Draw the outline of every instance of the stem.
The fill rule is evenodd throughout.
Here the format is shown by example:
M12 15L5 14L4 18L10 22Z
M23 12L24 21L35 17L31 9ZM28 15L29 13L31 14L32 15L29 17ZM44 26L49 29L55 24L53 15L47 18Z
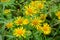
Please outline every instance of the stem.
M3 5L3 12L4 14L5 5Z
M44 35L45 40L46 40L46 36Z

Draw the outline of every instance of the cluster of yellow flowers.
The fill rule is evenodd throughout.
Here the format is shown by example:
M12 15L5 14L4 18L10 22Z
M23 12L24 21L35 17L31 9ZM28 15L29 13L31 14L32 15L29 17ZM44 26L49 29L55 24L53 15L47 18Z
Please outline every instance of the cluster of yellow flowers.
M26 15L30 15L31 16L39 12L41 8L42 10L44 7L44 3L40 1L31 1L31 3L27 6L25 6L25 11L26 9L25 13Z
M10 22L6 24L6 26L7 28L12 28L14 25L13 24L16 24L17 26L19 25L22 26L22 25L28 25L28 24L34 27L34 28L36 28L38 31L42 31L44 35L44 34L47 35L51 33L51 28L49 24L45 22L47 16L47 14L44 14L44 13L40 13L40 15L37 17L37 16L35 16L35 14L36 14L40 12L40 10L42 10L44 8L44 2L41 2L41 1L31 1L31 3L28 5L27 6L25 5L25 14L28 17L28 16L31 16L30 19L27 18L24 18L24 17L18 17L14 20L14 23ZM23 28L23 27L18 27L18 28L14 29L14 31L13 31L13 35L15 35L16 37L22 36L25 37L25 34L26 34L26 29ZM58 19L60 19L60 11L59 11L56 13L56 16L58 17ZM4 10L4 13L9 13L10 11L9 9ZM33 16L34 15L34 16Z
M46 18L47 16L47 14L40 14L40 17L35 17L30 19L30 20L26 18L21 17L17 17L17 19L15 19L14 23L17 25L25 25L29 24L33 26L39 31L43 31L44 34L47 35L51 33L51 28L49 24L47 23L43 23ZM24 34L25 36L26 30L27 29L23 29L23 27L19 28L14 29L13 34L14 35L18 37L18 36L22 36L25 37ZM7 29L8 28L12 28L13 27L13 23L11 22L10 22L6 24ZM59 10L56 14L56 15L58 18L59 20L60 18L60 12ZM41 24L42 22L43 24L43 26L41 26ZM5 13L6 13L6 12L5 11Z
M56 36L51 33L54 31L55 32L55 28L54 28L54 25L53 25L55 22L53 22L54 21L54 19L57 19L60 20L60 11L58 11L56 10L57 12L55 12L55 10L53 9L53 6L51 6L50 2L54 3L54 2L52 2L52 0L51 0L50 1L48 0L47 2L46 0L30 0L28 1L28 0L13 0L11 1L11 0L0 0L1 3L3 7L0 8L3 8L3 12L4 14L1 15L4 17L3 20L6 17L6 19L5 20L8 20L11 19L11 21L8 22L5 24L5 28L9 30L5 30L7 32L7 34L10 34L11 31L11 34L13 37L20 38L21 37L23 38L23 40L26 40L24 38L28 38L28 40L31 40L29 38L33 37L33 38L35 38L35 36L37 35L37 37L39 38L39 37L42 37L45 36L44 38L48 35L50 34L52 34L52 36ZM53 15L52 14L51 15L49 13L54 13ZM48 39L45 39L48 40L49 39L49 37L47 37ZM40 34L43 35L43 36L40 36ZM6 40L11 39L9 38ZM54 6L57 6L54 4ZM56 18L53 18L53 16ZM51 20L48 19L51 18ZM45 40L42 38L42 40ZM19 40L19 39L16 39L16 40ZM50 8L50 6L52 7ZM54 12L52 10L54 10ZM53 39L51 38L51 40ZM58 21L55 21L58 22ZM53 26L53 27L50 27ZM25 1L27 1L25 2ZM30 2L28 3L28 2ZM25 4L23 5L23 4ZM11 6L11 5L13 5ZM18 9L16 10L16 9ZM19 13L21 13L19 14ZM4 34L4 35L6 35ZM38 39L36 38L36 39ZM50 4L50 5L49 5ZM23 6L23 7L22 7ZM22 8L21 8L22 7ZM57 8L57 7L56 7ZM8 9L9 8L9 9ZM55 12L55 13L54 12ZM20 15L21 14L21 15ZM52 20L52 21L51 21ZM5 23L5 22L4 22ZM59 26L59 25L58 25ZM58 27L59 28L59 27ZM53 31L52 31L53 30ZM56 32L57 33L57 32ZM9 35L8 35L9 36ZM45 35L46 35L46 36ZM34 36L34 37L33 37ZM39 40L40 40L40 39Z
M18 27L20 24L20 27L14 29L13 34L13 35L17 37L21 37L21 36L25 38L27 33L28 34L29 34L30 36L31 32L26 30L25 28L21 27L21 25L27 25L29 23L28 19L24 19L21 17L16 17L18 18L13 21L15 22L10 22L6 23L6 28L8 28L9 29L14 27L14 25L15 23Z
M27 31L26 29L20 26L21 27L16 28L13 30L13 35L17 37L24 37L25 38L26 37L26 34L29 34L29 35L32 33L30 31ZM10 29L10 28L13 28L14 24L12 22L10 22L6 24L6 28ZM21 23L15 22L18 23L17 25L19 25ZM25 23L26 25L27 23ZM26 21L25 21L26 22Z
M44 22L38 18L35 17L34 19L31 19L31 21L27 19L25 19L21 17L17 17L17 20L16 18L14 22L18 27L18 25L22 25L20 26L30 24L31 26L35 26L33 27L40 31L40 30L44 31L42 32L47 35L50 34L51 30L51 28L48 23L43 23ZM16 28L13 33L15 34L13 35L19 36L23 36L23 38L26 30L22 28L24 27L21 28ZM12 23L8 23L7 22L6 27L9 28L13 27L13 24ZM42 22L43 24L43 28L41 25L41 24ZM45 19L45 18L44 17L44 19Z
M18 26L19 25L19 26L28 25L28 24L34 27L34 28L36 28L38 31L42 31L43 32L43 34L47 35L51 33L51 28L49 24L45 22L47 16L47 14L44 14L44 13L40 13L40 15L38 17L37 16L33 16L34 15L40 12L40 10L42 10L44 8L44 2L41 2L41 1L31 1L31 3L28 6L25 5L25 14L26 16L30 16L30 19L27 18L24 18L24 17L18 17L15 19L13 23L10 23L10 22L6 24L6 26L7 28L10 28L14 26L13 24L16 24ZM18 28L14 29L14 31L13 31L13 35L15 35L16 37L22 36L25 37L25 34L27 33L27 30L22 27L18 27ZM58 19L60 19L60 11L56 15L58 17ZM10 12L10 10L5 10L4 13L9 13ZM29 33L30 31L28 31ZM32 16L32 17L31 17ZM43 25L43 26L42 26Z
M22 24L26 25L30 22L29 21L27 18L25 19L21 17L17 17L17 19L13 22L17 25L24 25Z
M39 26L38 24L37 29L38 30L42 31L45 35L47 35L51 33L51 28L48 23L44 23L43 26Z

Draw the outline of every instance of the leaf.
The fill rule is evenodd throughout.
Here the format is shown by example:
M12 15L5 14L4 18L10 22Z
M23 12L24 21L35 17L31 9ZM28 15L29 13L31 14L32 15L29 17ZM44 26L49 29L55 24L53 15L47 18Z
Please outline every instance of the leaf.
M2 36L0 34L0 40L2 40Z

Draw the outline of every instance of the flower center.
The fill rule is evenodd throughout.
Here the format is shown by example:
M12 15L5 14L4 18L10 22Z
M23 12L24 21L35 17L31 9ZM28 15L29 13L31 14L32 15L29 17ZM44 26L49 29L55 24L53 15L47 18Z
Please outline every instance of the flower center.
M31 13L32 13L32 9L30 8L28 8L28 12Z
M33 23L34 25L38 25L36 24L40 23L36 20L34 20Z
M22 33L23 35L23 31L22 30L18 30L17 33L21 35Z

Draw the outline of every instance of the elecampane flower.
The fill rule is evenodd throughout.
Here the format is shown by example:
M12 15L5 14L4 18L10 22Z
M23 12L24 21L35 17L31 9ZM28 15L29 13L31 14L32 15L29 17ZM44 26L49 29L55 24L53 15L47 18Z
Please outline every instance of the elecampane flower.
M20 36L24 37L26 36L24 36L26 32L25 28L24 30L22 26L21 28L18 28L14 29L13 34L14 35L17 37L22 37Z
M24 19L23 22L24 25L26 25L30 22L29 21L28 19Z
M6 24L6 28L12 28L13 27L13 23L11 22L10 22Z
M17 19L13 22L17 25L22 25L23 21L23 18L21 17L17 17Z
M48 25L50 24L44 23L42 29L43 33L46 35L50 34L51 32L51 27Z
M60 12L59 10L56 14L56 15L58 18L59 20L60 18Z

